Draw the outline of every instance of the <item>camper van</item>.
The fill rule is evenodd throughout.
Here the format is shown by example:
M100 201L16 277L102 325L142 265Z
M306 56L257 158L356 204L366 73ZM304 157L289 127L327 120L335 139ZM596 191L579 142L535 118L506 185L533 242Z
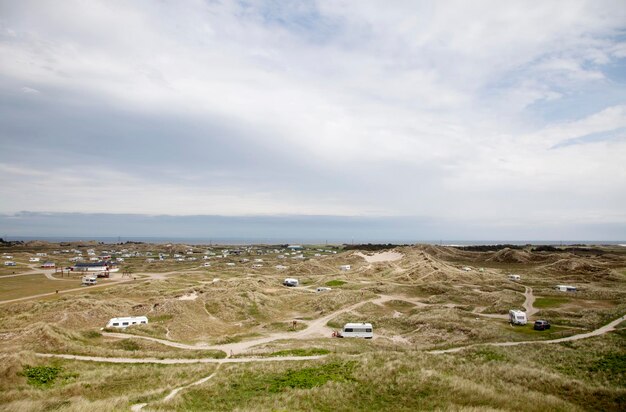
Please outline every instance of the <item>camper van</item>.
M146 316L138 316L134 317L123 317L113 318L107 323L106 328L125 328L133 325L142 324L147 324L148 320Z
M295 287L299 285L299 281L296 279L290 278L286 278L283 282L283 284L284 286Z
M518 310L510 310L509 313L509 320L511 324L516 325L525 325L527 324L527 320L526 313L522 311Z
M369 339L373 339L373 329L371 323L346 323L340 333L339 331L338 337L346 338L349 337L355 337Z
M520 281L522 276L514 274L510 274L509 276L508 274L508 279L514 281Z
M85 286L93 285L97 284L97 276L95 275L87 275L82 278L82 285L87 285Z

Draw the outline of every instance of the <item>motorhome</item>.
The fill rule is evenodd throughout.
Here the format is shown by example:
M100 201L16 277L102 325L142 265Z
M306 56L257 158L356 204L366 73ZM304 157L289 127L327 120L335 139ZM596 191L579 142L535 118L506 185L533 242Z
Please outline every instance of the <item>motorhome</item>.
M511 324L516 325L526 325L527 323L527 317L525 312L524 311L516 310L510 310L509 313L509 320Z
M508 277L509 280L515 281L519 281L521 280L521 276L519 275L513 274L509 274Z
M338 336L344 338L351 337L355 337L369 339L373 339L373 328L371 323L346 323L343 328L341 332L339 332Z
M295 287L299 285L299 281L296 279L290 278L286 278L283 282L283 284L284 286Z
M138 316L134 317L123 317L113 318L107 323L106 328L125 328L133 325L142 324L148 324L148 318L145 316Z
M88 275L82 277L82 285L87 285L85 286L93 285L97 284L97 276L95 275Z

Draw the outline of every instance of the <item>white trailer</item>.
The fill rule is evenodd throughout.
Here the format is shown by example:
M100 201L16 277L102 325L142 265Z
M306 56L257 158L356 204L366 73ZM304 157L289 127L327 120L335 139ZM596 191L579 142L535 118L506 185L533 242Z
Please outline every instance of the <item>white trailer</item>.
M285 286L292 287L296 287L299 285L299 281L296 279L291 278L287 278L283 281L283 285Z
M82 277L82 285L87 285L85 286L93 285L97 284L97 276L95 275L88 275Z
M341 332L339 332L338 336L344 338L351 337L355 337L369 339L373 339L373 328L371 323L346 323Z
M516 310L510 310L509 313L509 320L511 324L516 325L526 325L527 323L527 317L525 312L524 311Z
M125 328L133 325L144 324L148 324L148 318L145 316L138 316L134 317L123 317L111 318L109 322L107 323L106 328Z

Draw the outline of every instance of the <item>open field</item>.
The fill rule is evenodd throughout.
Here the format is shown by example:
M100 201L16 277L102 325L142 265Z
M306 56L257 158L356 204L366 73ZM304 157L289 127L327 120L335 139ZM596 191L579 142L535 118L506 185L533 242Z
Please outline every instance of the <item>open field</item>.
M132 278L107 280L111 285L41 298L34 297L44 292L76 288L80 277L55 281L42 272L0 279L0 302L18 297L27 299L0 305L0 400L3 410L128 410L142 406L144 410L366 410L475 409L529 410L623 410L626 397L626 329L620 318L626 314L626 248L541 252L518 250L471 251L425 245L398 248L381 253L349 250L322 245L291 251L282 246L236 247L132 244L128 245L57 245L40 242L2 250L23 262L35 253L47 253L62 268L75 253L61 252L66 249L123 257L121 270L132 273ZM331 334L348 322L372 322L375 339L332 339ZM149 324L122 330L101 330L111 317L147 315ZM507 321L508 309L525 309L531 318L526 326L510 326ZM532 321L545 318L553 324L549 331L534 331ZM576 285L577 293L555 292L556 283ZM285 277L299 278L300 287L288 288L280 284ZM508 273L521 274L521 281L509 281ZM330 291L315 293L318 286L331 287ZM341 270L340 265L351 265L351 270Z

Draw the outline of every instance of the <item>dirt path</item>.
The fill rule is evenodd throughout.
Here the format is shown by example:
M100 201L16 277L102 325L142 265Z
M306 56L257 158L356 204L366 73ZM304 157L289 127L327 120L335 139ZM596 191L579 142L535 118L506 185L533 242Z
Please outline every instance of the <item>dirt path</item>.
M616 326L625 320L626 316L622 316L599 328L590 332L574 335L567 337L549 340L521 341L489 343L476 344L441 350L430 351L427 353L436 354L453 353L461 351L468 348L479 346L491 346L500 347L515 346L529 344L551 344L578 340L601 335L615 330Z
M524 293L525 299L525 303L524 301L523 306L526 312L526 315L528 319L532 316L538 312L538 309L534 308L535 297L534 297L532 288L528 287L525 287L525 291Z
M138 364L144 363L157 364L185 364L208 363L215 363L219 364L230 363L270 362L287 361L297 361L321 359L328 355L302 356L268 357L268 358L228 358L217 359L211 358L185 359L177 359L173 358L169 359L145 358L126 358L104 357L61 354L36 353L35 356L46 358L60 358L70 360L90 361L94 362L111 363Z
M183 386L173 389L162 401L167 402L174 398L181 390L194 386L202 384L213 378L216 374L221 366L219 363L214 372L209 375L199 380ZM131 411L136 412L141 410L149 404L145 403L135 404L135 405L131 406Z

